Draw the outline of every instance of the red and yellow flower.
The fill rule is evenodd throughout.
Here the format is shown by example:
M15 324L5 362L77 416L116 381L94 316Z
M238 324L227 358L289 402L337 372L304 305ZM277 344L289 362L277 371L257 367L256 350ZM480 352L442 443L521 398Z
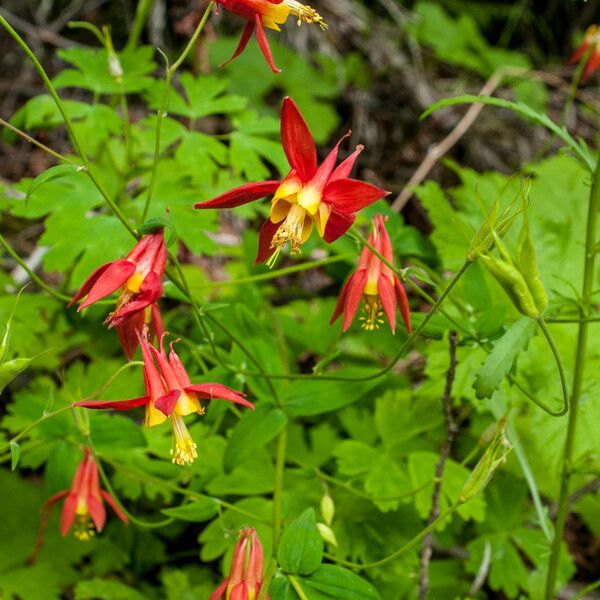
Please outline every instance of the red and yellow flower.
M66 536L70 529L74 527L74 536L81 541L87 541L94 535L96 531L101 532L106 520L106 511L103 500L109 504L119 518L127 525L128 517L123 513L110 494L100 488L98 468L90 451L87 447L84 452L84 456L77 469L70 489L59 492L48 499L44 505L44 512L48 515L49 511L55 503L65 498L60 521L60 530L62 535Z
M597 24L589 26L584 35L583 41L571 57L569 62L572 64L576 63L592 48L591 54L587 60L582 76L582 80L586 81L600 65L600 30Z
M253 405L245 399L243 394L217 383L192 384L182 363L171 344L169 357L165 354L161 340L160 351L150 345L146 337L141 335L139 340L144 364L144 380L147 393L142 397L121 401L81 401L73 405L94 409L108 409L127 410L142 406L146 407L145 425L151 428L169 419L173 429L173 446L171 452L172 462L180 465L191 464L197 456L196 446L187 429L183 417L192 413L205 414L200 400L224 399L253 409Z
M78 312L120 289L120 294L117 300L115 310L111 312L106 320L110 327L122 325L128 318L149 306L161 297L163 288L161 280L166 266L167 251L165 246L163 228L143 236L130 252L125 259L119 259L108 263L96 269L86 280L70 302L69 306L84 298L78 309Z
M136 312L125 318L115 326L123 351L128 360L132 360L139 343L139 337L142 332L146 330L148 332L147 336L150 341L163 339L164 329L158 303L154 302L140 311Z
M256 531L252 528L242 528L239 533L239 538L235 548L231 564L229 575L223 582L211 595L209 600L256 600L259 596L263 579L264 559L262 547Z
M363 146L358 146L356 150L336 167L339 143L351 134L347 133L318 167L315 143L306 123L294 102L287 96L283 102L281 114L281 139L291 170L282 181L268 181L245 184L209 200L195 205L196 209L217 208L233 208L272 194L270 216L261 228L256 263L261 263L270 258L274 260L282 248L289 242L292 254L301 253L300 247L309 237L314 223L319 235L328 243L333 242L346 232L355 220L355 213L390 193L372 185L348 177Z
M383 314L387 317L391 330L395 333L396 311L398 305L407 331L411 331L410 313L407 297L403 286L397 275L376 255L369 248L363 247L357 268L344 285L330 322L332 325L343 313L343 332L347 331L352 323L362 300L364 304L364 316L360 317L363 328L372 331L383 323ZM391 264L394 263L392 246L382 215L377 215L374 220L374 229L368 240L369 244Z
M227 10L245 18L248 22L243 31L238 46L230 59L221 65L222 67L237 57L243 52L255 30L259 47L271 69L275 73L281 72L275 65L264 28L280 31L280 25L286 21L290 14L296 17L299 26L302 22L311 23L317 23L324 31L328 28L320 15L314 9L295 0L218 0L217 4L222 6Z

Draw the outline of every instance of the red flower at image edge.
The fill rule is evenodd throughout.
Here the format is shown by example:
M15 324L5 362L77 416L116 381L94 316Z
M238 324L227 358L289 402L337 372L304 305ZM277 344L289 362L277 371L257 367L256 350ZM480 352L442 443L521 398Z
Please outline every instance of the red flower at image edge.
M318 23L323 30L327 30L327 26L323 21L322 17L312 8L294 0L218 0L216 5L221 5L228 11L241 16L248 21L243 31L238 45L232 57L221 65L225 65L240 55L245 49L251 37L255 30L260 49L273 73L281 72L276 66L270 49L264 27L280 31L279 25L284 23L290 14L296 17L299 26L301 22L312 23Z
M407 297L403 286L397 275L377 256L365 246L361 253L357 268L344 285L330 322L331 325L343 313L343 332L347 331L352 323L362 298L364 302L365 316L359 319L363 321L362 327L368 330L377 329L383 321L381 317L384 312L393 333L395 331L396 319L396 309L398 305L407 330L411 331L410 313ZM367 242L390 263L394 262L391 242L382 216L378 214L374 220L374 230Z
M59 492L47 500L44 506L46 511L61 499L66 498L61 512L60 529L62 535L66 536L70 529L74 526L74 534L79 540L86 541L95 534L95 531L102 532L106 519L106 510L103 503L103 499L109 504L119 518L127 525L128 520L109 493L100 488L98 468L90 451L87 447L84 452L84 456L77 469L70 489Z
M85 298L78 308L80 311L120 289L121 291L116 303L116 307L106 320L110 327L122 325L128 318L149 306L162 296L162 285L161 281L166 265L167 251L165 246L163 229L153 233L143 236L130 252L125 259L119 259L108 263L96 269L87 279L69 303L69 307L81 299Z
M239 539L235 547L230 569L229 575L223 582L211 595L209 600L256 600L260 594L263 577L264 560L262 547L256 531L252 528L244 528L239 531Z
M204 414L204 409L200 403L200 399L207 400L218 398L233 402L254 409L253 405L245 399L243 394L217 383L192 384L184 366L170 344L170 356L166 357L161 341L160 351L149 344L145 336L140 336L140 342L144 364L143 370L146 394L142 397L121 401L81 401L73 405L94 409L108 409L127 410L142 406L146 408L145 425L151 427L161 424L169 418L173 429L173 446L171 453L173 462L180 465L191 464L197 456L196 446L187 429L183 417L192 413Z
M261 228L256 263L262 263L273 255L277 256L282 247L289 241L292 254L300 253L300 245L307 240L314 224L320 236L328 243L333 242L346 232L355 220L355 213L390 193L372 185L348 177L363 146L358 146L355 151L336 167L339 145L350 133L343 137L318 167L315 143L306 123L294 102L287 96L283 102L281 113L281 139L291 170L282 181L268 181L245 184L222 194L211 200L195 204L196 209L217 208L233 208L272 194L270 216Z
M591 46L593 48L592 52L587 61L582 74L582 80L587 81L593 73L600 65L600 28L596 25L591 25L586 31L584 35L583 41L571 57L569 62L573 64L579 61Z

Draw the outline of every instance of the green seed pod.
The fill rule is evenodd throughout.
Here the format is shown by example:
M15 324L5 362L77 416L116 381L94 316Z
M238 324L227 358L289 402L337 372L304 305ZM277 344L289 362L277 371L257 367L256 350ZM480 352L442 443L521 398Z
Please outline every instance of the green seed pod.
M513 264L508 262L491 257L483 254L480 258L487 269L503 288L510 298L517 309L524 315L537 320L541 314L533 298L529 288L522 274Z
M318 522L317 527L320 533L322 538L325 542L329 544L337 547L338 543L335 535L331 528L324 523Z
M516 257L517 265L525 280L529 288L535 304L541 316L547 306L547 297L544 286L540 278L534 245L530 234L527 214L525 214L522 228L520 232L517 244Z
M322 515L324 520L327 525L331 525L335 512L335 505L333 500L329 494L325 493L321 500L320 509Z

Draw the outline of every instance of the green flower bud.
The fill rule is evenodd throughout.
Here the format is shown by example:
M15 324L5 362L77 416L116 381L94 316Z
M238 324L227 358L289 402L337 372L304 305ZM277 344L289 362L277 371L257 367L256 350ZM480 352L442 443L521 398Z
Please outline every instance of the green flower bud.
M333 500L330 495L326 492L321 500L320 509L322 515L324 520L327 525L331 525L334 517L335 511L335 505Z
M525 214L524 220L517 244L516 257L516 261L519 269L523 275L528 286L535 304L540 314L542 314L546 308L548 303L545 289L539 275L539 273L535 250L530 233L527 214Z
M338 543L334 533L329 526L323 523L317 522L317 527L324 541L327 543L337 547Z

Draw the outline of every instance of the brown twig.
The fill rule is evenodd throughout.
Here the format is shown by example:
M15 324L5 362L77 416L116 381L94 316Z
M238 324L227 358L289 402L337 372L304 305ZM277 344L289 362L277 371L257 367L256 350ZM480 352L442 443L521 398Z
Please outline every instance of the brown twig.
M415 187L421 183L439 160L454 146L473 124L484 107L484 104L472 104L463 117L449 134L440 142L429 149L425 158L414 173L407 184L398 195L391 206L394 211L400 212L413 195ZM506 76L519 77L528 77L540 80L554 87L568 91L569 85L564 79L554 74L541 71L531 71L514 67L501 67L489 78L479 92L479 96L489 96L496 90ZM598 111L600 110L600 102L590 94L579 89L575 96Z
M440 516L440 501L443 472L451 451L453 442L458 431L458 427L452 411L452 388L455 377L457 364L456 351L458 336L457 332L449 332L449 345L450 363L446 375L446 384L441 400L444 414L446 429L446 437L435 470L435 482L432 497L432 504L428 518L428 526ZM424 536L421 556L419 586L419 600L424 600L427 595L429 584L428 570L432 552L433 531Z

